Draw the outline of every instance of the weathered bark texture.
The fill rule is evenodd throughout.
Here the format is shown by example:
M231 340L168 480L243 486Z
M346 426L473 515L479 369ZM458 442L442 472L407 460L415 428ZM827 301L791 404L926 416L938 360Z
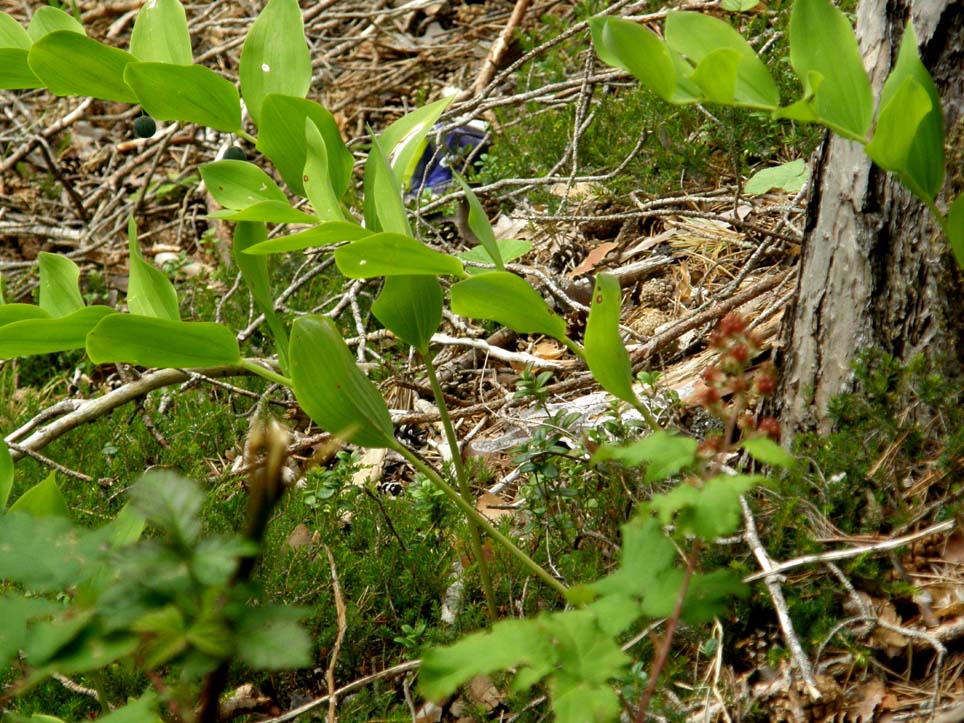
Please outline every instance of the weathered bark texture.
M785 325L780 417L786 432L829 427L825 412L830 398L849 388L853 380L850 365L857 351L870 347L882 348L905 362L921 351L939 360L946 373L959 375L964 357L964 277L949 255L947 245L927 210L892 176L871 165L859 144L834 137L825 142L814 158L806 232L796 296ZM964 146L964 4L959 0L863 0L858 8L857 33L876 97L894 63L907 18L911 19L918 36L922 60L932 74L943 99L947 136L950 146L947 186L960 193Z

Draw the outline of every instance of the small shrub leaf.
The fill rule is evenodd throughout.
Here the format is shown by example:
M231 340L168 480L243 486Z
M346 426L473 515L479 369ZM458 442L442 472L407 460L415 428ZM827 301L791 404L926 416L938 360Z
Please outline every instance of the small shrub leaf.
M658 431L638 441L625 446L606 445L600 448L593 457L593 464L602 461L613 460L629 467L647 465L644 481L648 483L668 478L694 463L698 444L694 439L677 435L664 431Z
M271 93L275 93L304 98L310 86L312 73L310 53L305 39L303 18L297 0L270 0L249 30L241 51L239 73L241 89L248 109L256 124L260 125L262 105L266 96Z
M171 537L177 544L186 548L194 545L200 536L201 528L200 512L204 502L204 494L194 482L168 470L154 470L144 474L131 488L129 492L130 500L134 510L140 513L149 522Z
M178 0L154 0L143 5L139 11L132 31L130 43L130 52L142 62L187 65L192 64L192 53L191 42L184 8Z
M208 68L198 65L179 65L149 62L138 62L127 65L123 76L126 83L132 88L145 111L156 120L189 122L227 132L238 132L241 128L241 115L240 98L234 85L226 79Z
M228 209L241 210L262 201L273 201L288 205L287 196L268 175L253 163L235 160L220 160L201 166L200 173L208 190L218 203Z
M61 96L89 96L100 99L125 103L138 103L137 96L124 80L124 72L127 65L137 60L134 56L124 51L104 45L79 33L68 30L59 30L45 35L32 46L28 55L28 62L32 71L53 94Z
M306 316L295 321L292 330L289 351L291 374L295 395L305 412L321 427L347 441L366 447L395 447L394 431L388 409L379 391L357 366L348 348L331 319L318 316Z
M786 468L792 467L794 461L794 457L774 441L764 436L747 438L740 444L756 461L764 464Z
M237 341L232 333L227 327L211 322L185 322L128 314L113 314L102 319L87 335L86 346L88 355L94 363L123 362L147 367L166 368L192 368L240 364L241 359Z
M566 339L566 322L550 309L543 298L525 281L514 274L503 271L491 271L472 276L453 285L451 292L451 308L454 313L471 318L484 319L496 321L520 333L546 334L560 340Z

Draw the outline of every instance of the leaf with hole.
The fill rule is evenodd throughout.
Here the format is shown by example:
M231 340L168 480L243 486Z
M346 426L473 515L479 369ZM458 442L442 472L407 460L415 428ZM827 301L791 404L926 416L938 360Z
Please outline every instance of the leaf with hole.
M261 111L264 100L268 94L275 93L304 98L310 86L312 73L310 53L305 39L303 18L297 0L270 0L264 8L249 30L241 51L239 71L241 89L248 110L256 124L260 126Z
M142 62L188 65L192 64L192 53L191 42L184 8L178 0L155 0L144 4L138 12L131 35L130 52Z
M127 65L123 76L126 83L132 88L145 111L157 120L188 122L226 132L233 133L241 131L241 110L239 93L232 83L208 68L198 65L182 65L148 62L138 62Z
M129 279L127 297L128 308L132 314L175 320L179 320L180 316L176 290L167 275L143 259L137 239L137 226L132 216L128 222L129 252Z
M175 321L128 314L113 314L105 318L87 334L87 354L95 364L118 362L158 368L196 368L240 364L241 359L238 345L233 333L226 327L212 322L193 322Z
M107 46L78 33L68 30L58 30L44 36L31 47L28 56L28 62L33 72L53 94L61 96L90 96L94 98L125 103L138 103L138 97L124 80L124 72L127 65L137 60L132 54Z
M254 164L245 161L227 160L220 160L201 166L200 173L208 190L218 203L228 209L243 210L261 201L274 201L288 205L287 196L266 173Z
M451 290L451 307L453 312L462 316L496 321L520 333L546 334L562 341L566 339L566 322L550 309L543 298L523 279L511 273L503 271L492 271L472 276L454 285Z
M304 410L319 426L346 441L365 447L397 447L388 409L379 391L358 367L348 348L331 319L313 315L297 319L292 328L289 351L292 381L296 398Z
M464 276L462 262L453 256L433 250L410 236L387 232L370 235L335 250L334 257L340 272L350 278L370 278L382 276L415 275L445 275Z

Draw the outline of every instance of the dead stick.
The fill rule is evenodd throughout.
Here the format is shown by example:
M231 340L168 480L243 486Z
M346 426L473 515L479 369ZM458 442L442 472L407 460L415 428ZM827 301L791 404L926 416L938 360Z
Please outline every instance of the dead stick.
M498 66L506 52L511 41L513 32L520 24L530 3L530 0L517 0L509 20L499 36L494 42L472 89L472 96L478 96L487 85L492 81Z

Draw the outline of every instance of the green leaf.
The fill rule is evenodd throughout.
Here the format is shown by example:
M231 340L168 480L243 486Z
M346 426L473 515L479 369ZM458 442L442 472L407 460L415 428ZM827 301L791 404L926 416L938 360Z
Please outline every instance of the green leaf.
M776 166L766 168L754 174L746 183L743 190L745 194L751 195L764 194L773 189L783 190L789 193L796 193L800 191L809 178L809 171L803 159L798 159L793 161Z
M44 87L43 83L33 72L29 67L27 50L15 48L0 48L0 90L13 90L39 88Z
M0 514L5 510L13 484L14 476L14 464L8 448L4 440L0 437Z
M216 323L175 321L128 314L113 314L104 318L87 335L87 352L93 363L122 362L149 367L168 368L190 368L240 364L241 358L237 342L230 329Z
M353 241L371 236L373 232L355 223L347 222L327 222L301 232L286 236L273 239L256 244L246 249L244 253L257 255L280 253L302 250L307 248L324 247L348 241Z
M614 573L591 584L591 588L603 596L618 594L638 597L642 595L671 569L677 555L676 547L670 539L664 534L658 521L651 516L647 507L621 528L623 544L620 553L621 564Z
M54 616L52 620L46 621L42 624L32 626L28 633L25 649L27 659L32 667L38 667L48 662L63 648L79 637L90 624L94 610L80 611L73 609L67 612Z
M204 494L194 482L168 470L153 470L144 474L140 479L129 491L130 501L135 510L185 548L193 546L197 541L201 531L200 512L204 502Z
M696 625L706 623L723 614L729 606L731 597L747 598L750 588L731 570L719 569L706 574L698 573L692 576L682 610L682 618L687 624Z
M39 306L53 317L65 316L83 308L84 304L79 287L79 267L67 256L45 252L40 252L38 259L40 281Z
M139 11L133 27L130 43L130 52L142 62L192 65L192 47L184 8L178 0L154 0L144 4Z
M495 238L493 230L486 214L477 197L464 180L456 173L454 177L462 189L469 207L467 221L469 228L484 248L499 270L505 270L504 263L499 246Z
M251 162L232 160L220 160L201 166L200 173L208 190L218 203L228 209L241 210L261 201L275 201L288 205L286 195L265 172Z
M401 187L407 188L420 158L427 144L427 135L444 111L454 101L454 95L439 100L410 112L392 123L381 133L378 139L382 149L389 156L394 174L399 180Z
M55 479L57 473L51 472L44 480L30 488L19 497L9 508L9 512L24 512L36 517L56 517L69 518L69 510Z
M239 223L235 229L232 255L259 309L263 313L274 338L280 366L284 373L288 373L288 349L289 343L287 331L274 309L274 296L272 292L269 272L266 257L246 254L245 251L253 246L266 241L268 235L263 223Z
M504 262L508 263L524 256L532 249L532 242L526 240L512 239L497 239L496 242L500 256ZM488 253L483 245L478 245L467 251L456 254L464 262L472 262L490 265L494 265L495 261ZM481 273L485 270L475 267L466 267L465 271L469 274Z
M237 655L242 662L256 669L263 670L280 670L306 667L312 663L311 642L305 630L292 617L292 611L282 608L270 606L257 608L248 608L239 623L236 637Z
M324 138L312 119L306 117L303 130L306 140L306 158L302 180L306 194L318 217L325 221L344 221L345 218L338 195L333 188L329 172L330 164Z
M853 30L845 15L828 0L796 0L793 5L789 27L791 64L803 83L805 94L814 96L810 102L816 116L833 130L848 138L863 140L869 130L873 114L873 95ZM819 87L814 81L820 77Z
M226 209L209 213L207 217L239 222L243 221L284 224L314 224L319 222L318 218L290 206L287 202L275 201L260 201L240 210Z
M372 147L365 165L364 180L364 214L366 227L373 231L387 231L403 235L413 236L405 207L402 200L401 188L378 139L373 139Z
M31 37L25 29L11 16L4 12L0 12L0 48L7 49L12 49L29 50L32 43Z
M761 4L761 0L723 0L722 5L723 9L732 12L743 12L751 10Z
M194 550L190 565L193 575L202 585L217 586L226 584L235 572L242 557L256 555L259 550L258 544L251 540L236 536L234 537L210 537L200 540Z
M360 370L332 320L326 317L306 316L295 321L292 329L289 354L295 396L306 413L321 427L345 440L364 447L397 447L388 409L378 390Z
M88 333L105 317L117 314L114 310L105 306L90 306L60 318L38 318L16 322L0 327L0 358L11 358L64 351L84 348Z
M322 135L327 155L329 181L338 200L343 197L350 184L354 160L344 143L337 125L331 113L317 103L303 98L270 93L264 99L259 126L257 149L272 161L289 188L300 195L305 195L303 176L307 154L307 143L304 131L306 119L310 119Z
M763 477L756 475L738 475L734 476L718 476L709 480L700 488L687 484L683 484L666 493L653 496L650 505L659 516L662 524L667 525L674 521L680 534L694 535L705 540L710 540L733 533L739 525L741 517L739 498L749 490L764 481Z
M621 291L618 279L608 274L601 273L597 276L584 338L584 350L586 361L596 381L613 396L635 406L640 404L632 388L633 373L630 359L619 333L619 323L621 304Z
M69 31L82 35L86 35L84 28L73 16L58 8L49 5L39 7L34 13L28 27L28 35L34 42L38 41L46 35L58 31Z
M644 482L651 482L668 478L694 463L698 444L694 439L663 431L659 431L640 440L625 446L603 445L592 458L593 463L611 460L617 461L628 467L634 467L647 464Z
M881 167L898 173L903 183L920 199L931 203L942 188L945 170L944 147L944 121L940 97L934 82L918 56L917 41L912 24L907 22L896 63L882 90L878 118L874 136L866 148L868 155Z
M156 696L151 691L141 697L121 707L114 710L107 715L99 718L100 723L162 723L163 719L159 716Z
M447 275L464 276L463 264L453 256L430 249L426 245L410 236L387 232L368 236L336 249L334 255L339 270L348 278L370 278L382 276L417 275Z
M372 306L372 312L383 325L397 336L420 351L423 355L427 355L431 337L437 330L442 317L443 305L443 295L441 287L435 276L387 276L381 292Z
M132 655L137 648L140 640L134 636L123 634L111 637L101 636L87 636L83 638L79 647L71 646L57 660L55 665L56 671L65 675L69 675L103 668L120 659Z
M6 304L0 305L0 327L19 321L34 319L50 319L50 314L37 305L16 303L14 304Z
M241 131L241 110L239 93L232 83L208 68L198 65L180 65L150 62L135 62L127 65L123 77L126 83L132 88L144 110L156 120L189 122L231 133Z
M795 458L778 444L765 436L759 436L743 440L741 446L757 461L764 464L786 468L792 468Z
M537 620L503 620L493 625L490 630L464 636L451 646L431 649L423 655L419 676L419 688L422 695L432 700L440 700L454 693L458 686L475 676L525 664L532 664L556 658L548 637Z
M31 619L46 616L59 611L61 607L56 603L41 598L8 596L0 598L0 620L4 621L0 628L0 665L5 667L17 657L19 651L25 647L27 636L27 624Z
M638 24L621 18L603 17L590 20L594 48L600 59L609 65L629 72L666 102L677 102L676 70L668 49L661 39L654 33Z
M620 674L631 660L615 641L601 629L595 613L588 610L578 610L552 615L548 620L551 626L551 632L557 647L559 661L565 676L589 683L603 683Z
M305 39L303 19L297 0L270 0L249 30L241 52L239 72L241 89L249 112L256 123L260 126L261 109L266 95L276 93L304 98L310 86L312 73L310 53Z
M589 721L618 721L621 709L619 698L611 685L595 684L587 683L578 678L573 679L563 673L550 678L549 687L554 719L558 723L585 723Z
M137 61L132 54L102 44L85 36L69 30L59 30L44 36L33 45L28 54L29 67L53 94L63 96L89 96L100 99L126 103L138 103L138 97L124 81L124 70L129 63Z
M451 290L451 308L454 313L471 318L494 320L520 333L546 334L560 340L566 339L566 322L551 310L541 296L523 279L511 273L503 271L492 271L472 276L454 285Z
M36 517L26 512L16 512L12 510L5 515L0 515L0 550L17 553L0 555L0 579L20 584L33 592L60 591L81 581L96 564L100 556L102 543L98 535L75 528L65 516Z
M964 194L960 194L954 199L949 208L946 220L946 231L954 257L960 267L964 268Z
M748 107L774 109L780 104L779 92L766 66L746 40L730 24L708 14L691 12L670 12L667 17L665 30L666 44L672 50L686 57L696 68L693 79L712 101Z
M108 540L113 547L122 547L132 544L141 538L146 522L146 518L135 510L131 503L126 503L112 521L102 529L107 532Z
M132 216L128 222L129 252L129 280L127 297L128 307L131 313L146 316L176 320L180 318L177 295L173 285L163 272L143 260L137 239L137 229L135 220Z

